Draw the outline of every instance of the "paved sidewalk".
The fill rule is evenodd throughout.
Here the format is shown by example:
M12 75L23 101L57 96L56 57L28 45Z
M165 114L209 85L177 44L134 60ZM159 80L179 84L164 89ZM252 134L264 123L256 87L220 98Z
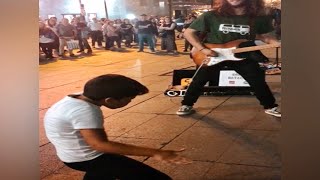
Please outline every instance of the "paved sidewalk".
M170 97L164 96L164 92L172 80L171 72L176 69L188 68L194 66L187 53L181 53L177 55L167 55L160 53L155 54L149 53L147 46L144 53L138 53L136 48L130 48L123 52L113 52L100 49L94 49L94 55L65 60L41 61L39 68L39 144L41 179L46 180L82 180L83 173L69 168L59 161L52 145L45 136L43 125L43 117L48 108L54 103L70 93L82 91L83 86L86 81L96 76L108 73L114 73L128 76L141 82L150 89L150 93L136 98L126 107L114 110L103 108L108 135L111 140L150 147L166 149L174 149L187 148L182 154L194 160L193 164L185 165L170 165L144 157L132 157L166 173L176 180L205 180L220 179L237 180L241 179L248 180L270 180L281 179L281 158L279 144L279 138L281 126L281 119L270 116L265 113L254 96L221 96L201 97L194 107L198 112L188 117L180 117L174 114L180 105L181 97ZM281 107L281 75L267 75L267 81ZM275 49L263 50L263 53L272 59L275 59ZM177 40L178 50L182 52L183 40Z

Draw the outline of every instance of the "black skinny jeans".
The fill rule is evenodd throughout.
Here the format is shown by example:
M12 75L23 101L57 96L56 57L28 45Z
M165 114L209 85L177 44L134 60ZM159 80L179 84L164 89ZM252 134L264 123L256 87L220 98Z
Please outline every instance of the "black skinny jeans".
M184 47L184 51L188 51L186 50L190 49L190 52L193 47L186 38L185 40Z
M82 38L81 35L82 34L78 35L77 34L77 38L79 41L79 49L80 51L84 51L84 49L88 49L89 52L93 51L92 50L89 44L87 39L86 38Z
M113 179L130 180L172 180L169 176L153 168L133 159L129 158L125 156L113 154L104 154L92 160L82 162L70 163L64 163L69 167L73 169L87 172L84 176L83 180L115 180Z
M246 59L239 61L235 62L229 61L225 61L215 65L207 67L202 67L192 81L182 101L182 105L193 106L196 101L197 101L203 90L204 85L210 80L215 77L218 77L220 71L225 65L229 68L233 69L239 74L248 82L255 94L261 105L266 109L267 109L279 106L275 103L275 99L270 89L265 80L265 72L260 68L258 63L253 60Z
M41 49L45 54L47 58L51 58L53 57L52 55L52 51L54 47L54 43L39 43L39 45Z
M121 40L119 36L110 36L108 39L110 42L109 46L110 44L110 48L113 47L115 42L116 42L118 48L121 48Z
M98 45L98 46L102 46L103 35L102 31L93 31L91 32L92 46L94 47L97 41Z

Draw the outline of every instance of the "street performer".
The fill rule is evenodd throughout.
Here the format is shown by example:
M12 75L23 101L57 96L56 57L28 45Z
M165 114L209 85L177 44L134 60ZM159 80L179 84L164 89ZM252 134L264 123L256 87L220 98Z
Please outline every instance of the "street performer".
M193 45L196 51L197 51L205 57L215 57L219 54L204 44L224 44L229 42L243 39L252 40L260 40L268 44L280 44L275 37L269 34L273 30L272 21L263 0L215 0L214 2L213 11L206 12L199 16L189 27L184 33L185 38ZM203 87L210 79L214 77L213 74L219 72L223 67L227 67L233 69L245 79L249 84L254 92L256 97L264 108L266 113L277 117L281 117L281 114L278 110L278 106L272 93L265 80L265 73L260 67L258 61L248 55L244 60L238 61L224 61L211 66L201 66L197 73L193 78L182 101L182 105L176 113L179 115L188 115L194 112L193 106L201 94ZM206 32L205 38L203 41L197 36L197 32L201 33Z

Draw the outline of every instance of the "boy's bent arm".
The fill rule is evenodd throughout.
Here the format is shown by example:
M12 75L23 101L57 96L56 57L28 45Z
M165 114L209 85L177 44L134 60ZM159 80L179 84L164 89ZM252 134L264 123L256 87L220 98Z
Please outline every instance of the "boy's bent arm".
M94 149L101 152L125 155L144 156L154 157L155 158L159 160L162 160L179 164L186 164L192 162L185 158L177 155L178 151L162 150L150 148L142 147L126 144L110 141L108 141L106 134L103 129L84 129L80 130L81 135L82 135L87 143Z
M159 150L141 147L137 147L137 146L119 143L111 141L108 140L106 134L103 129L82 129L81 131L80 129L81 136L82 135L87 143L94 149L101 152L119 154L126 155L147 156L154 156Z

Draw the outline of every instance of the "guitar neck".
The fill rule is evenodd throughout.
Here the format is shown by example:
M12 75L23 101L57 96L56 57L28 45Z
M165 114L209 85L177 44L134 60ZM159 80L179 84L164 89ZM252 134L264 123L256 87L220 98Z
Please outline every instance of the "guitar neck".
M280 42L278 45L278 43L276 44L270 44L255 46L240 48L238 48L231 51L234 53L239 53L253 51L265 49L272 48L276 48L281 46Z

